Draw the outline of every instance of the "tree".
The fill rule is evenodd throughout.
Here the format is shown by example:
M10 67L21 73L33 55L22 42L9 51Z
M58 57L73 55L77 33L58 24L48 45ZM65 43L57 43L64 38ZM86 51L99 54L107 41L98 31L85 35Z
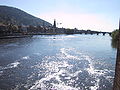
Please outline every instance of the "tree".
M111 35L112 39L112 46L113 48L117 48L118 43L119 31L118 29L117 29L113 31Z

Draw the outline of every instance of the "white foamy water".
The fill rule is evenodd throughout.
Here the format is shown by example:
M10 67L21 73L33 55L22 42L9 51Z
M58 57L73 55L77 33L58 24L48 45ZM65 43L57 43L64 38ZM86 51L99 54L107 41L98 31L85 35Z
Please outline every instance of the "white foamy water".
M0 73L3 73L2 69L3 70L13 68L15 68L21 63L17 61L14 62L9 64L5 67L0 67L0 71L1 69Z
M51 90L79 90L79 88L77 88L69 86L62 84L51 84L53 85L53 89Z
M46 90L46 86L47 87L45 83L45 82L50 81L54 79L54 80L58 82L56 83L51 83L53 82L49 83L53 86L51 87L58 90L78 90L78 89L67 85L62 81L60 76L62 76L65 78L63 79L70 80L71 78L71 76L73 76L77 75L80 71L75 72L74 74L70 74L67 70L68 69L70 69L74 66L67 63L69 62L63 60L61 61L50 61L50 62L47 60L51 60L56 58L55 56L45 56L44 60L45 59L46 59L45 62L41 63L43 64L38 64L34 66L38 68L39 68L43 67L41 68L45 69L45 73L46 73L45 77L41 79L36 81L34 84L29 90L34 90L34 89L36 90L40 88L42 90ZM61 49L60 48L60 53L65 56L63 57L60 55L59 57L57 54L57 58L59 58L61 57L61 59L64 58L68 59L72 58L72 59L74 58L75 60L74 56L71 55L66 52L65 48ZM66 50L70 51L69 49ZM64 88L61 87L64 86ZM31 75L30 77L32 77Z
M45 69L45 73L46 73L45 77L41 79L36 81L34 84L29 90L33 90L36 89L36 90L40 88L42 90L46 90L46 86L47 87L45 83L45 82L49 81L52 83L49 83L53 86L51 87L58 90L78 90L78 89L67 85L62 81L60 76L63 76L64 78L65 79L70 80L72 75L74 76L78 74L78 71L73 74L70 74L68 70L67 72L67 69L70 69L74 66L67 63L69 62L65 61L46 61L48 60L54 59L55 57L53 56L49 57L51 56L46 56L45 59L47 59L47 60L41 64L35 65L35 67L39 68L43 67L41 68ZM57 83L53 83L50 81L54 80L58 82ZM64 88L61 87L64 86ZM68 55L67 53L65 54ZM68 56L66 57L69 58Z
M95 79L95 81L94 86L90 86L90 89L93 90L98 90L99 89L100 79L101 76L106 77L105 75L110 72L109 70L105 69L101 70L95 69L95 67L93 65L92 58L91 57L86 55L82 55L83 59L84 57L85 59L86 60L90 63L88 64L89 66L90 67L85 69L88 71L89 75L93 76ZM108 80L110 79L105 78Z
M90 76L85 78L93 78L92 82L91 80L92 85L90 86L89 87L90 90L97 90L99 89L100 79L101 76L105 77L106 74L111 71L106 69L104 70L99 70L95 68L93 62L91 61L95 59L94 58L89 56L82 53L76 54L79 54L75 56L75 55L70 54L70 52L74 52L75 54L75 50L72 48L61 48L59 54L56 54L56 56L45 56L43 62L34 66L33 68L37 68L39 71L39 68L43 68L44 69L45 77L44 77L40 79L35 81L33 85L28 89L31 90L38 90L38 89L42 90L46 90L50 89L55 90L81 90L81 86L77 86L79 85L77 83L76 86L73 87L72 84L77 82L76 81L76 80L80 80L79 77L80 74L82 74L82 71L87 71L89 75ZM69 63L70 59L73 60L78 60L76 61L81 62L81 59L88 62L87 67L82 69L77 69L76 71L72 71L72 72L69 70L73 70L75 64L76 63L72 64ZM108 78L109 82L112 77L107 76L109 77L106 78L107 80ZM87 88L84 83L80 83L86 88ZM41 74L41 70L40 73L38 71L38 76L42 75ZM66 83L65 84L65 79L68 82ZM29 77L32 78L32 75ZM51 85L50 86L50 87L47 86ZM71 79L74 78L76 79ZM58 62L57 60L58 58Z
M83 56L85 59L86 60L89 62L88 66L89 64L89 68L86 68L86 69L91 76L92 74L95 78L95 82L93 87L92 85L90 88L91 90L95 90L99 89L99 81L100 81L99 77L96 76L100 75L104 75L104 73L102 72L96 72L99 71L95 69L92 63L92 58L86 55L83 55Z
M14 62L9 64L5 67L0 66L0 76L2 76L4 72L5 68L6 69L16 68L20 63L17 61Z
M64 37L71 38L73 38L78 36L68 35Z
M72 55L71 56L68 52L72 50L73 51L75 50L73 48L65 49L66 48L61 48L60 51L62 54L63 55L59 58L70 59L80 59L76 56Z
M25 56L21 58L24 59L26 59L24 60L31 58L29 56Z
M14 68L16 67L21 63L17 61L14 62L9 64L8 63L7 67L3 68L5 69Z
M4 71L0 71L0 76L2 76L3 72Z
M91 90L98 90L99 88L99 83L100 79L97 78L95 81L96 81L95 85L90 87Z

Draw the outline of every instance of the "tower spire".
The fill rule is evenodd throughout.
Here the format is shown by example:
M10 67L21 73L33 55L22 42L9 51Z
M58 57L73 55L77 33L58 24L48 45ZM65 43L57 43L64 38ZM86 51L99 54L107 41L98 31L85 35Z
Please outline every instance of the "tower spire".
M56 20L54 18L54 22L53 27L56 28Z

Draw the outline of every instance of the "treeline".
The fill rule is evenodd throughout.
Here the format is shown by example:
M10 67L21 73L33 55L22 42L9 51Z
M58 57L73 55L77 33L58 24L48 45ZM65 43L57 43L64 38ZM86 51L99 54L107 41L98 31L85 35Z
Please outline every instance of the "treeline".
M11 36L15 35L13 36L22 35L32 35L36 34L34 35L41 34L73 34L78 33L81 31L76 29L71 29L59 28L51 26L46 26L48 27L44 26L38 26L26 25L28 26L22 25L17 25L9 23L9 24L4 25L6 24L0 24L0 36Z
M27 26L21 25L7 24L9 25L1 24L0 27L0 36L11 36L15 35L13 36L20 35L32 34L36 34L47 33L53 33L54 30L50 27L36 26L29 25Z

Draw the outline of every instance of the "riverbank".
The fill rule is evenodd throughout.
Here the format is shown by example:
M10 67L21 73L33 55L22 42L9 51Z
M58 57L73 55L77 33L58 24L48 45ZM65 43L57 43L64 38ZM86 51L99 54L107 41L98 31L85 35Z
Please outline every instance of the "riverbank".
M32 37L34 35L21 35L19 36L0 36L0 39L5 39L18 38L23 38L28 37Z
M30 34L20 35L16 35L4 36L0 36L0 39L8 39L15 38L19 38L32 37L34 35L62 35L62 33L42 33L38 34L40 33L36 34L32 33L34 34Z

